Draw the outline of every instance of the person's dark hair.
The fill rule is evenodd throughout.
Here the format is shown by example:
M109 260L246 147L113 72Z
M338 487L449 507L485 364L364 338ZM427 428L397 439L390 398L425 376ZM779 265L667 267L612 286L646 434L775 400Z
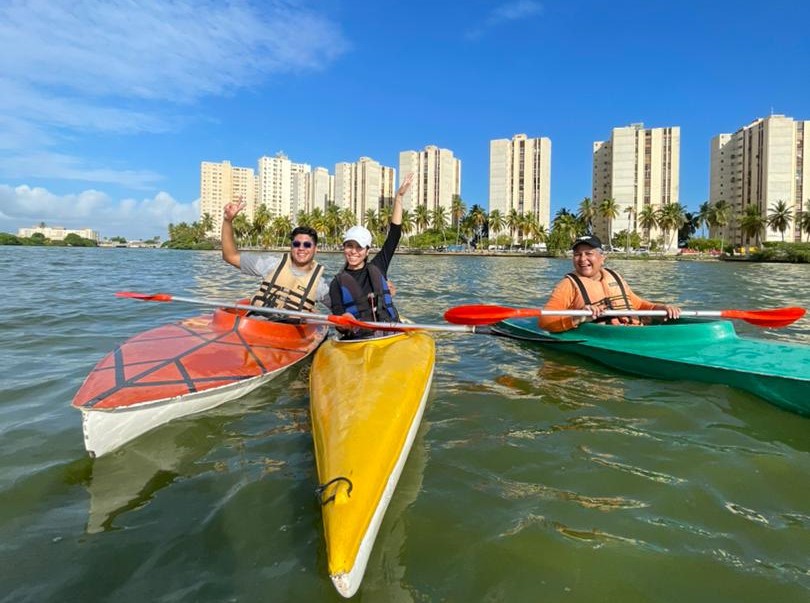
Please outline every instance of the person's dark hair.
M316 246L318 243L318 235L315 229L307 226L298 226L292 230L290 236L290 240L293 241L297 235L301 234L309 236L313 241Z

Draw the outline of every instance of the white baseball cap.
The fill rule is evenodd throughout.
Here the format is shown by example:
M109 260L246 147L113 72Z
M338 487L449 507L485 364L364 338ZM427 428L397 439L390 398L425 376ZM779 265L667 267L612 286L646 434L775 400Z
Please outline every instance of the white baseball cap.
M372 236L369 230L362 226L357 225L350 228L345 234L343 238L343 242L351 241L355 241L362 247L370 248L372 241Z

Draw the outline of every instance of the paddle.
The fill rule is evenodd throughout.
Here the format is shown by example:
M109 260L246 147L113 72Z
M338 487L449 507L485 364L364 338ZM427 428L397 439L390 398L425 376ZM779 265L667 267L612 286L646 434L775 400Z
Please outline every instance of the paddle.
M359 320L349 316L316 314L309 312L254 306L246 304L231 303L212 300L182 297L164 293L148 294L129 291L118 291L115 297L134 299L142 301L165 302L178 302L222 308L228 308L278 316L287 316L301 319L307 322L318 324L330 324L347 328L358 328L374 330L404 332L420 330L428 331L474 333L478 332L474 326L439 325L408 323L370 322Z
M465 325L489 325L511 318L549 316L590 316L591 312L587 310L545 310L538 308L516 308L494 305L464 305L452 308L445 312L444 317L448 322ZM781 327L789 325L805 315L805 309L798 307L786 307L773 309L757 310L681 311L680 316L709 317L717 317L742 320L760 327ZM604 312L603 316L666 316L666 310L609 310Z

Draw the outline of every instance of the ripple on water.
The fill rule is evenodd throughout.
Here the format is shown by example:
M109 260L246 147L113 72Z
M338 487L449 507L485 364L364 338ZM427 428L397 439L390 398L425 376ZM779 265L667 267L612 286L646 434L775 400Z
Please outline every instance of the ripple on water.
M494 489L499 495L506 499L515 499L534 498L544 500L553 500L565 502L572 502L584 508L606 511L612 511L626 509L644 508L649 505L641 501L629 499L622 497L605 497L589 496L548 486L543 484L513 481L498 477L494 477L493 482L485 487L485 489Z

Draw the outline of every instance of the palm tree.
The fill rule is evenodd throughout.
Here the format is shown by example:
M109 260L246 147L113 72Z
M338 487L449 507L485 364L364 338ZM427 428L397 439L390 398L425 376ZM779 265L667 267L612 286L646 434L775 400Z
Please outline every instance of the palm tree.
M475 217L471 211L461 220L459 233L463 235L466 242L470 243L475 240L476 232L478 228L475 222Z
M670 231L677 231L686 221L685 212L685 207L677 203L665 203L658 211L658 223L664 232L665 250L671 249L671 238L669 235Z
M505 226L505 220L499 209L496 209L489 212L488 219L488 226L491 240L493 231L495 233L496 245L497 243L497 236L502 231Z
M626 232L625 245L625 249L626 255L629 255L630 242L630 238L631 232L635 232L635 228L633 219L635 211L635 207L631 205L625 208L624 212L628 214L628 227Z
M810 210L806 210L802 212L797 216L800 232L808 234L810 237ZM808 205L810 205L810 199L808 199Z
M311 214L305 210L299 210L296 214L296 226L311 226L312 219L311 218Z
M793 217L793 212L791 207L789 207L785 201L779 200L772 207L767 217L767 224L769 228L780 231L782 242L784 242L784 232L790 227Z
M324 244L328 243L326 239L327 228L323 211L319 208L314 208L310 215L309 225L317 232L319 236L324 238Z
M582 233L583 224L576 216L572 214L566 209L562 207L556 214L552 224L552 233L558 233L565 249L569 248L573 241Z
M357 223L357 218L354 213L349 207L339 210L337 219L338 229L342 232L346 230ZM339 243L340 241L339 237L338 239Z
M702 234L705 239L705 227L709 225L709 219L711 212L711 205L709 201L705 201L699 206L699 210L697 216L697 222L696 226L702 229Z
M470 218L472 229L479 237L483 231L484 224L487 223L488 217L486 212L478 204L474 204L471 209L468 217Z
M280 247L283 246L284 240L293 228L292 221L289 216L278 216L273 219L269 229L263 230L262 237L262 245L267 246L271 239L271 236L275 236L275 244Z
M363 218L363 225L371 232L373 237L379 232L381 225L382 221L378 219L377 212L372 208L368 208Z
M577 216L585 223L587 229L587 233L592 233L593 225L593 220L598 214L598 209L592 201L590 197L585 197L580 203Z
M431 213L430 211L432 225L435 230L441 232L442 234L445 246L447 245L445 229L446 229L448 222L448 218L444 206L438 205Z
M724 227L729 223L731 207L726 201L721 199L713 204L709 213L708 222L710 229L719 228L721 231L721 253L724 246Z
M685 212L684 224L677 230L677 241L683 241L685 242L692 238L699 227L699 218L697 213L689 212Z
M612 223L615 218L618 217L619 211L616 201L612 198L605 198L599 205L597 214L606 219L607 221L608 244L612 247Z
M520 239L520 233L519 231L522 217L514 206L510 210L506 219L506 224L509 229L511 238L513 243L515 240L515 233L518 232L518 242Z
M393 211L393 207L390 205L386 205L380 209L378 213L379 228L382 234L388 232L389 225L391 222Z
M431 217L431 224L434 230L439 231L443 231L447 227L448 223L448 218L446 210L442 205L438 205L433 211L429 212Z
M247 236L251 229L251 227L247 219L243 213L239 213L232 221L232 226L235 237L241 246L244 245Z
M214 221L213 223L213 218L209 212L205 212L202 217L199 226L200 234L203 239L209 232L213 231Z
M337 231L341 228L340 215L340 208L334 203L332 202L327 204L324 216L324 223L326 230L326 235L327 241L332 235L332 240L337 240Z
M753 236L756 246L759 247L760 243L760 235L764 230L767 224L767 219L763 217L758 207L752 204L749 204L740 218L740 226L743 234L746 238L746 244L750 246L750 241Z
M645 234L648 248L651 246L651 233L654 228L658 227L658 216L654 207L648 204L643 207L639 213L638 218L638 222Z
M455 224L457 230L456 245L459 245L460 226L462 220L466 214L466 207L463 201L459 195L453 195L451 203L451 215L452 223Z
M529 212L523 215L523 230L526 236L524 242L531 240L538 242L547 242L548 238L545 228L539 221L536 215L531 212Z
M409 234L413 231L414 223L414 217L409 210L405 209L402 212L402 222L401 224L402 232L406 237L406 241Z
M420 233L427 229L430 223L430 217L429 212L426 205L418 205L415 209L415 215L414 217L415 223L418 233Z
M255 245L258 245L260 240L264 239L265 230L272 219L272 217L266 205L262 204L259 204L255 212L251 227L251 237Z

